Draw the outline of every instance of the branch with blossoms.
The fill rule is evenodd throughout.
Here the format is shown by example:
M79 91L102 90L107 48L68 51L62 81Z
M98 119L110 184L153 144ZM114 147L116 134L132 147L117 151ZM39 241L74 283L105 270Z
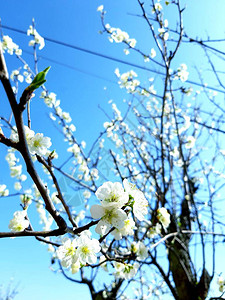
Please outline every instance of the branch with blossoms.
M10 232L0 232L0 238L7 237L34 236L37 240L46 243L52 254L52 262L59 261L58 270L69 280L88 285L92 299L126 299L125 292L134 287L136 299L159 299L160 295L170 294L174 299L187 300L206 299L210 285L216 273L216 244L224 240L224 224L218 211L217 197L224 187L224 152L221 141L224 133L224 120L222 114L225 110L220 98L206 86L200 75L202 87L200 91L191 86L189 80L191 69L184 63L178 60L177 55L188 38L182 19L184 9L179 0L162 2L151 0L143 2L137 0L137 7L150 35L151 49L138 49L138 41L121 29L106 24L106 12L102 5L98 8L103 28L102 33L107 35L111 43L125 45L124 54L140 56L146 64L152 64L156 68L156 77L143 81L143 75L138 76L136 70L124 70L117 68L115 72L122 95L124 91L128 98L120 112L120 105L111 100L112 117L107 111L104 128L91 146L76 138L76 129L69 112L64 111L56 94L44 86L49 68L38 73L38 53L45 45L44 40L32 24L26 33L32 38L29 43L34 52L35 73L26 63L18 46L7 36L3 36L1 44L0 76L14 119L1 116L4 125L0 132L0 143L8 149L6 157L10 170L10 176L15 179L14 188L18 193L10 193L6 184L0 184L0 197L18 196L22 210L16 211L9 225ZM57 162L58 154L52 147L52 140L44 134L33 132L31 98L35 99L39 88L43 88L40 97L45 104L51 118L64 140L67 154ZM208 50L217 51L196 40L206 53L206 58L220 88L224 88ZM8 74L4 54L17 55L22 66ZM28 209L35 204L43 229L33 228ZM175 29L167 9L174 9L177 21ZM193 248L202 256L197 265L193 258ZM95 284L103 273L108 284L102 283L99 287ZM220 293L224 291L225 284L222 276L218 281ZM211 265L206 257L212 252ZM27 113L27 124L22 120ZM20 94L21 84L26 84Z

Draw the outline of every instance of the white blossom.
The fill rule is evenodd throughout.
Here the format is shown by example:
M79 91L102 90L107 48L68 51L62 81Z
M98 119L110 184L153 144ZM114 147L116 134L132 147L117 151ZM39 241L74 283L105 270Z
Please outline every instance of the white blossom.
M145 197L143 193L139 190L137 188L135 185L136 184L129 183L127 179L124 179L123 184L125 189L128 193L133 199L134 200L133 207L133 212L135 216L139 221L143 221L144 219L144 214L145 216L148 212L148 202Z
M12 231L18 232L23 231L29 226L29 221L26 219L25 218L27 213L26 210L22 210L24 211L16 211L13 216L13 219L11 219L9 225L9 229Z
M48 149L51 145L51 139L48 137L44 137L42 133L37 133L35 136L30 139L29 145L29 149L32 155L33 154L41 155L46 155Z
M157 218L161 224L162 224L165 229L169 226L170 222L170 215L167 210L166 208L162 207L158 209L157 212Z
M43 98L45 103L48 107L52 108L53 106L56 107L60 104L60 100L56 100L56 94L52 92L48 94L45 92L47 91L43 91L41 94L40 98Z
M1 184L0 187L0 197L3 196L8 196L9 194L9 190L5 188L8 187L4 184Z
M139 268L139 263L135 262L132 266L132 264L125 264L117 262L114 262L114 265L116 272L113 273L116 278L123 278L128 280L129 279L133 278L137 272Z
M124 191L122 184L118 182L113 183L109 181L110 182L106 182L101 186L97 189L96 193L95 193L98 199L101 200L101 204L105 207L109 205L112 207L117 207L121 208L123 206L128 202L129 198L128 193Z
M128 219L124 220L124 226L120 229L114 229L111 233L117 241L118 240L122 239L123 236L132 235L130 236L134 235L135 223L132 218L126 218Z
M147 233L147 237L152 238L153 238L157 235L161 233L161 228L162 228L161 224L157 223L156 225L151 227Z
M5 158L9 165L11 167L16 165L17 159L14 153L15 152L13 152L10 150L8 150L8 152Z
M67 151L73 153L76 158L77 156L80 152L80 148L77 144L73 144L72 146L67 149Z
M30 139L35 135L34 131L29 128L28 126L24 126L25 136L28 143L29 144ZM16 126L13 126L11 133L10 138L12 141L17 142L19 141L19 138Z
M71 270L72 274L73 274L77 273L80 269L81 266L79 261L75 261L77 262L72 262L71 266Z
M10 168L10 172L11 170L10 175L11 177L15 177L19 178L20 174L21 176L22 170L22 165L17 165L19 166L11 166Z
M185 145L186 149L190 149L194 147L196 139L192 136L188 136L186 139L186 141Z
M219 285L219 290L222 294L224 292L225 282L224 278L221 276L219 276L217 280L217 284Z
M76 253L77 251L77 243L76 239L70 240L72 239L66 238L63 241L62 246L58 247L57 251L56 251L58 259L60 260L63 267L67 268L78 261L78 257Z
M11 56L14 52L17 55L22 55L22 51L17 44L15 44L11 38L7 35L3 36L3 41L1 43L3 51L3 54L6 50Z
M104 8L103 4L102 6L101 4L99 7L98 5L97 11L102 13Z
M39 45L39 49L40 51L43 47L44 49L45 43L43 36L42 38L41 36L32 25L30 25L28 31L27 29L27 34L28 36L32 36L35 38L29 42L29 46L35 46L33 45L37 44Z
M152 14L153 13L157 12L155 11L159 12L163 9L161 4L158 2L156 3L155 4L152 10Z
M97 258L96 253L100 252L101 248L98 240L96 239L90 239L90 237L84 232L82 232L80 236L77 240L77 247L78 245L77 251L77 255L78 257L80 262L85 265L87 263L92 264L96 262Z
M112 42L120 43L124 42L130 46L128 47L134 48L136 45L136 40L134 38L130 38L128 33L124 31L123 31L119 28L114 28L109 25L109 24L105 24L107 25L105 26L109 33L111 33L110 38L109 36L109 41Z
M99 259L99 263L101 268L103 268L104 271L108 272L108 269L105 256L101 255Z
M16 70L12 71L12 72L10 76L10 79L13 81L17 81L17 80L22 83L24 79L24 78L20 73L19 75L19 70Z
M156 52L154 48L152 48L150 54L150 55L152 59L156 56Z
M89 199L91 196L91 192L88 190L84 190L83 195L85 199Z
M187 81L189 74L188 70L187 72L187 68L186 64L181 64L177 71L177 75L179 79L183 82Z
M141 260L145 260L148 256L148 250L146 246L145 246L143 242L139 241L139 243L138 241L136 245L137 249L136 254L138 259Z
M99 234L103 235L109 232L111 226L116 227L114 228L121 229L124 225L124 221L127 217L126 213L121 209L114 206L109 206L93 205L90 209L91 214L92 218L96 219L100 219L95 229L95 231Z

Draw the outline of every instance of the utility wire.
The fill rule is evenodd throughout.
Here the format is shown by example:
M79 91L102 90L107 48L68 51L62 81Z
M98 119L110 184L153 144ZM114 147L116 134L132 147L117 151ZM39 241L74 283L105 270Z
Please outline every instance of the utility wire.
M94 73L85 71L75 67L68 64L63 63L48 57L42 55L38 55L38 59L41 59L49 61L54 63L55 64L62 66L69 69L73 70L77 72L83 73L83 74L91 76L102 80L107 81L114 84L118 85L119 84L115 81L109 79L105 77L95 74ZM23 52L30 55L33 55L33 53L29 51L24 50L22 49Z
M159 71L152 69L130 62L129 62L110 56L94 51L87 49L74 45L57 40L47 37L43 36L43 38L47 41L70 48L83 52L107 59L113 61L119 62L120 63L138 68L143 70L148 71L155 73L159 75L165 75L165 74ZM27 32L19 29L4 25L1 24L1 27L12 31L27 35ZM222 90L214 87L209 86L205 86L204 88L216 91L225 94L225 91ZM195 85L201 87L203 87L202 83L195 82L190 80L185 81L190 84Z
M45 40L56 44L60 45L77 50L83 52L94 55L100 57L110 60L114 61L128 65L144 70L150 71L161 75L164 75L164 73L156 71L156 70L144 67L131 62L124 61L124 60L106 55L98 52L87 49L74 45L57 40L43 36L42 36ZM27 32L22 30L11 27L5 25L1 25L1 27L12 31L27 35Z

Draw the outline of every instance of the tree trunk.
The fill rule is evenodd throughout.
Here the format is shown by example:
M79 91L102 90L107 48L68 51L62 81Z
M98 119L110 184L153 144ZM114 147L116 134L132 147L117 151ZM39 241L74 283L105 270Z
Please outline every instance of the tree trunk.
M169 228L169 232L180 232L175 238L171 238L167 243L168 253L169 267L172 274L179 300L205 300L207 296L211 280L212 279L206 269L203 269L199 282L197 281L197 277L196 272L192 263L189 251L189 246L191 235L187 234L182 234L181 230L191 230L190 213L188 205L188 201L184 200L181 206L180 226L178 229L176 220L172 216L171 223Z

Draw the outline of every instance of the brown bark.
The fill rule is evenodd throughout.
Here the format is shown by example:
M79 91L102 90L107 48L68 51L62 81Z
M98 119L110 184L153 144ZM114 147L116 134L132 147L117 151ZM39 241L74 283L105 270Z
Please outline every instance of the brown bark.
M169 267L172 274L179 300L205 300L207 296L211 280L212 279L207 270L203 268L202 274L198 282L197 278L196 271L193 264L191 259L189 250L189 246L191 235L182 234L182 230L188 229L191 230L190 213L187 200L183 200L181 207L180 226L178 229L176 220L172 218L171 223L169 229L170 232L181 232L174 238L168 240L168 253Z

